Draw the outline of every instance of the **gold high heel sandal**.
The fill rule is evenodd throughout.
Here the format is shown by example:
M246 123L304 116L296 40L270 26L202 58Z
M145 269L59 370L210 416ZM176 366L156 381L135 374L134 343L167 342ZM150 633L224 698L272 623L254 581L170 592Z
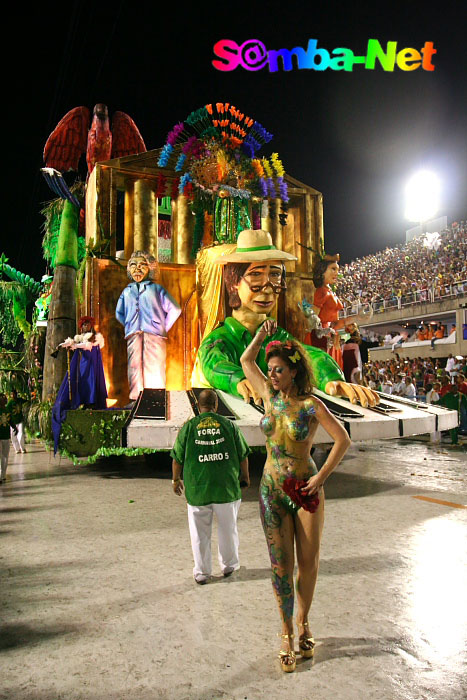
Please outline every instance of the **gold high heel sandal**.
M289 647L288 651L281 649L279 653L279 658L282 671L288 673L295 671L296 667L296 655L293 646L294 634L282 634L279 636L283 639L287 639Z
M301 623L297 622L298 627L303 627L303 633L299 635L299 652L303 658L312 658L314 654L315 641L309 629L309 622Z

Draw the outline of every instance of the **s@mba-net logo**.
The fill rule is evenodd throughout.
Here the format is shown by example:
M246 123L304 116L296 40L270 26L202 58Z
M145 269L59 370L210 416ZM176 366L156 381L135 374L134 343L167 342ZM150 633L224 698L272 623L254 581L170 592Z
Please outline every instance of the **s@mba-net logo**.
M294 68L320 71L329 70L352 72L355 65L363 65L365 69L374 70L377 65L385 71L394 71L395 67L403 71L413 71L421 68L426 71L434 71L433 57L437 52L432 41L426 41L421 48L398 47L398 41L388 41L384 48L378 39L368 39L365 54L357 55L349 48L339 47L332 50L318 46L318 39L309 39L307 48L299 47L288 49L268 50L264 43L256 39L251 39L239 44L229 39L222 39L213 46L214 53L217 59L212 61L214 68L221 71L232 71L239 67L249 71L259 71L267 66L270 73L281 70L288 71Z

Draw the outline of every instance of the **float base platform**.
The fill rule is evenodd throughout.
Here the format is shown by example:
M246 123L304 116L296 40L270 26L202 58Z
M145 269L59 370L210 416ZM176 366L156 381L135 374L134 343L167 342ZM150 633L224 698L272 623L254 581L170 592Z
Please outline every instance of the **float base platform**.
M353 441L363 441L381 438L395 438L446 430L456 427L458 422L457 413L444 408L381 395L381 405L375 409L361 407L339 397L331 397L315 390L316 395L323 400L331 411L343 424ZM195 415L193 405L193 398L188 391L166 391L164 401L159 397L158 402L165 405L165 418L160 414L158 420L153 417L137 417L132 415L126 429L126 446L131 447L141 447L168 450L172 448L177 434L183 423ZM258 425L263 412L242 400L218 390L219 396L223 403L230 411L248 443L252 447L265 445L265 438ZM330 439L326 432L319 426L315 438L315 444L329 443Z

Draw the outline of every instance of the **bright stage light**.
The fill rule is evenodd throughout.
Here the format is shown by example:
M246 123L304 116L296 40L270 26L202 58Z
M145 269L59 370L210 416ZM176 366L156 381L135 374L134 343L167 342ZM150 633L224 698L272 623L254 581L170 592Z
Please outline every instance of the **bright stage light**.
M414 174L407 184L405 189L406 201L405 216L408 220L422 222L426 221L434 216L437 212L439 208L440 182L436 175L429 171L424 170Z

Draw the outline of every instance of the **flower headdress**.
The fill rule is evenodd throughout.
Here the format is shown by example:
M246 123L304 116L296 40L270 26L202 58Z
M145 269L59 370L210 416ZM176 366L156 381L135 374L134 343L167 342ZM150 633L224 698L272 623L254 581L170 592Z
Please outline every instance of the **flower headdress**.
M266 356L275 348L283 348L289 350L293 350L295 347L295 353L291 355L288 355L288 359L294 364L298 361L301 360L301 356L299 352L290 340L283 341L276 340L272 341L266 346L265 351Z
M261 217L260 208L262 200L269 199L270 216L274 216L275 198L281 199L281 211L278 217L282 226L286 224L289 199L284 169L277 153L273 153L270 158L257 158L258 151L272 140L273 136L259 123L229 103L208 104L192 112L184 121L175 125L168 135L158 161L160 167L173 167L180 176L178 192L188 197L193 203L193 208L197 218L194 235L194 253L199 248L204 228L204 211L212 212L212 202L228 198L232 201L232 206L238 208L252 201L253 229L261 229ZM251 226L246 220L236 233ZM163 196L160 190L165 183L161 180L157 196ZM218 237L219 242L228 242L223 240Z

